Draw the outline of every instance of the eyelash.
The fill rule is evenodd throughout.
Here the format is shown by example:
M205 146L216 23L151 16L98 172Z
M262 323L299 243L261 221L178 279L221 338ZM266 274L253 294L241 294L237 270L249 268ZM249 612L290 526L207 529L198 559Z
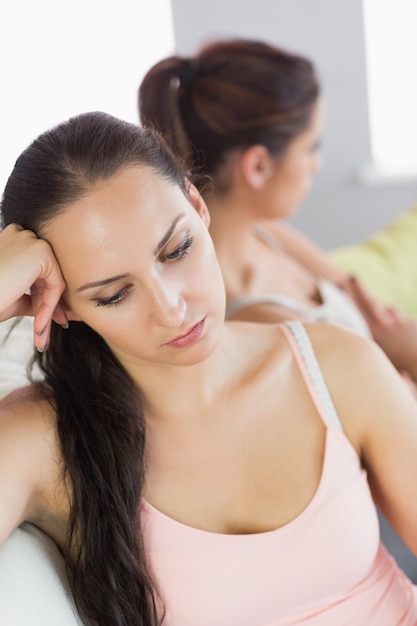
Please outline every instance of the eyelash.
M188 237L186 241L177 249L174 252L167 255L163 258L163 262L172 262L179 261L183 260L188 253L191 246L193 242L193 237ZM98 307L115 306L121 303L125 298L130 287L126 287L119 292L108 298L97 299L94 306Z
M98 307L107 306L115 306L119 304L123 301L127 294L129 287L126 287L114 295L109 297L110 298L97 299L94 306Z
M163 258L163 261L179 261L184 259L189 252L189 248L192 246L194 237L188 237L186 241L177 249L174 252L167 255Z

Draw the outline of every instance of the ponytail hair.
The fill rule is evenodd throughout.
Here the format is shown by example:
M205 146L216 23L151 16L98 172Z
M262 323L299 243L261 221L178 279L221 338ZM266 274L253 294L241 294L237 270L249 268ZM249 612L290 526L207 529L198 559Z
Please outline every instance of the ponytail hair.
M239 39L216 41L205 46L192 58L172 56L157 63L146 74L138 90L138 110L142 126L152 127L161 132L176 153L193 172L215 178L228 152L235 149L245 149L253 145L264 145L273 156L282 156L294 138L308 128L313 110L319 96L320 89L314 66L308 59L262 42Z

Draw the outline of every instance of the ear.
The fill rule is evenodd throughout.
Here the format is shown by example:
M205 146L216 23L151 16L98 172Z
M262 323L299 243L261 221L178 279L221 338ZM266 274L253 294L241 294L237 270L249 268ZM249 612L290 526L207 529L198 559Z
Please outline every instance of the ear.
M188 181L186 181L188 195L191 203L201 218L206 227L208 228L210 224L210 214L207 206L205 202L200 193L194 185Z
M267 149L261 145L254 145L244 151L241 155L239 162L241 173L247 185L253 189L256 190L262 189L274 171L273 166L273 160Z

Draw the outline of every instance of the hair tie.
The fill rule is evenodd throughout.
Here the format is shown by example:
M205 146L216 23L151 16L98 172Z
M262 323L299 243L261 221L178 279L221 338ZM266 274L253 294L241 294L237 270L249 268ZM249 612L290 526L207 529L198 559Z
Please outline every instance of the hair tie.
M187 88L191 83L194 79L197 73L197 68L196 63L194 59L183 58L180 70L179 75L180 86Z

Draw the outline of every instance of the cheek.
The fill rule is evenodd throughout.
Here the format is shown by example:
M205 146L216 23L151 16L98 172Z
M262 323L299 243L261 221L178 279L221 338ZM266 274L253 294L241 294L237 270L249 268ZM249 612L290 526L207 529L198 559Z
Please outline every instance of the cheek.
M301 158L293 162L291 168L287 168L285 178L277 187L277 198L280 198L282 206L281 210L288 214L295 210L308 193L310 188L310 182L311 176L307 167L307 160Z
M104 310L99 306L96 313L85 315L84 320L91 328L97 332L108 345L115 354L129 354L136 357L142 358L146 354L150 344L151 336L150 329L140 315L140 311L134 311L126 307L115 305Z
M123 304L106 307L95 306L94 302L84 301L80 301L75 297L66 299L67 304L71 307L70 312L68 316L70 320L82 321L103 337L106 342L111 341L122 334L120 329L125 329L130 327L133 320L137 321L137 312L134 316L132 309Z
M309 190L311 182L312 174L312 162L311 155L306 155L304 159L301 160L299 164L297 178L298 176L298 189L300 194L304 194Z

